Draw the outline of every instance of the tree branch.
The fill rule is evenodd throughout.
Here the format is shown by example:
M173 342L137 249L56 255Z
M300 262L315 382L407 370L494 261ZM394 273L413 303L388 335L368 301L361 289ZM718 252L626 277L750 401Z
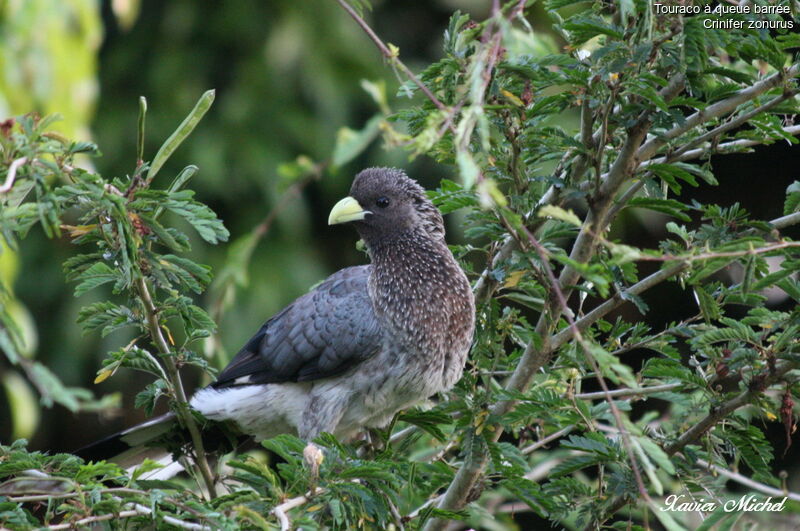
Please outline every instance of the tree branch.
M798 364L786 361L777 365L774 370L768 369L760 374L753 377L749 384L750 388L715 408L707 415L688 430L675 441L664 449L668 455L673 455L683 450L684 447L697 441L703 434L728 415L737 409L746 405L754 398L770 386L778 382L790 371L798 368ZM603 518L596 524L600 524L627 504L633 501L623 496L618 496L612 501ZM585 528L588 531L595 528L594 522Z
M543 336L542 344L538 350L532 342L528 345L518 365L506 387L515 390L523 390L536 372L543 367L546 362L556 350L574 336L574 329L582 331L618 307L629 301L626 295L639 295L660 283L675 276L689 267L690 262L679 262L666 266L612 297L569 326L550 336ZM459 506L450 504L458 501L463 502L480 477L487 462L487 456L483 454L475 459L467 458L440 502L439 508L451 508ZM777 218L769 222L779 230L800 222L800 212ZM514 401L507 400L496 403L492 410L492 416L501 416L514 408ZM637 394L629 389L601 392L585 398L603 398L620 396L624 393ZM613 502L607 514L612 514L628 502L622 498ZM430 522L426 526L426 531L441 529ZM657 392L669 390L673 384L666 384ZM499 437L502 433L502 429L497 429L494 436ZM501 251L507 247L505 243Z
M81 528L93 524L105 521L130 518L138 516L151 516L153 511L149 508L137 503L126 504L133 509L106 514L87 517L71 522L47 526L43 529L53 530L72 529ZM182 529L195 530L210 530L213 528L207 525L189 522L163 514L160 518L163 522Z
M775 367L775 371L770 371L766 374L754 376L750 383L751 388L719 406L713 408L709 414L698 422L694 424L673 443L666 447L665 451L668 455L672 455L682 450L685 446L694 442L698 439L709 429L730 413L747 404L756 396L760 394L771 385L778 382L790 371L798 367L796 363L784 362Z
M723 134L728 131L744 124L756 116L797 95L800 91L795 89L793 90L785 90L783 94L772 99L766 103L755 108L699 136L682 146L667 157L670 160L711 139Z
M656 164L674 161L684 161L696 159L706 155L735 153L743 148L752 147L765 144L764 140L748 139L739 139L720 144L713 149L705 148L699 148L690 150L683 153L678 156L666 156L648 160L643 162L639 168L646 168L651 164ZM790 135L796 135L800 134L800 125L796 125L783 128L784 132Z
M800 71L800 64L795 64L785 70L778 72L755 84L738 92L731 97L713 104L689 116L684 122L644 144L638 151L637 156L638 160L642 161L650 159L657 151L661 147L670 141L689 131L697 126L732 112L741 104L754 99L761 94L781 84L787 79L797 76Z
M575 399L588 400L602 399L610 396L615 398L622 397L631 397L642 396L664 392L679 388L684 385L680 383L670 383L661 385L638 388L628 388L618 389L607 392L595 392L576 394Z
M150 336L161 354L175 394L177 415L181 422L189 431L194 450L196 464L202 476L210 497L215 499L216 493L213 476L206 455L201 433L189 409L188 403L181 379L169 346L162 332L158 317L158 313L148 288L144 277L140 276L137 280L136 284L145 310Z

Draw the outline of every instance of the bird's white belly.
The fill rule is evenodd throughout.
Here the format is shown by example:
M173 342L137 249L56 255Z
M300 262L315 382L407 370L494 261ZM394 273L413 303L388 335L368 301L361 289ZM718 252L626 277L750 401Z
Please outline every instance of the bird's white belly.
M335 433L344 438L352 436L362 427L384 427L398 411L412 406L426 399L444 388L438 371L431 371L429 365L416 363L404 364L378 358L364 364L363 368L352 376L353 393Z

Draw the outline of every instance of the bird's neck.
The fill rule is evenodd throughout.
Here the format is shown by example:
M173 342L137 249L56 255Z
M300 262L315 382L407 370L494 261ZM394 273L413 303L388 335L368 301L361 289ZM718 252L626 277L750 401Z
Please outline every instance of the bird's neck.
M365 241L370 257L373 266L383 280L390 281L390 277L382 278L386 275L390 275L401 282L419 282L423 283L435 276L436 271L457 265L444 240L434 238L422 229L418 228L413 228L388 235L374 241L366 237Z
M459 304L461 300L472 301L469 282L443 240L433 238L426 233L416 232L383 239L379 242L367 242L373 267L369 283L370 295L377 315L388 326L394 328L403 335L407 332L417 336L432 336L430 329L436 328L438 321L442 328L457 314L470 314L470 306Z

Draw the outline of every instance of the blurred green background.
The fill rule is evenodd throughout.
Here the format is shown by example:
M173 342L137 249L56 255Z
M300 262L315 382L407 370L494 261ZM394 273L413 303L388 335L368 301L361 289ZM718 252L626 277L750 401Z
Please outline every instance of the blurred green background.
M278 168L302 155L318 163L329 160L340 128L360 129L380 109L360 85L360 80L385 81L390 106L396 103L399 83L366 36L334 1L307 2L244 0L221 2L182 0L29 0L0 2L0 113L5 117L28 112L59 113L65 118L55 128L69 137L96 141L104 156L90 161L104 177L131 175L135 167L136 125L139 95L148 99L145 159L149 160L206 89L216 88L216 100L210 112L158 176L163 187L188 163L201 167L190 187L222 217L231 232L231 241L215 248L195 240L191 254L200 262L212 265L217 274L279 201L287 186ZM61 270L61 262L76 251L65 239L47 240L37 228L22 243L19 255L6 252L0 258L0 269L24 307L16 308L16 318L25 324L33 355L69 385L89 388L98 395L121 392L121 408L111 413L72 413L61 407L39 409L35 394L5 360L0 361L0 441L28 436L32 448L66 452L138 420L143 413L133 407L133 395L145 385L142 374L125 371L98 385L92 383L105 352L125 342L124 334L82 336L75 320L80 307L93 301L92 296L74 298ZM290 198L255 249L245 283L239 282L220 321L219 341L229 357L265 319L333 270L366 260L355 248L356 235L348 229L326 227L328 208L346 193L354 173L370 165L402 166L429 187L453 169L437 167L421 157L410 163L403 149L385 150L377 140L361 155L340 168L327 170L297 197ZM408 66L417 71L440 56L442 33L452 12L459 8L481 18L486 15L487 2L443 0L430 2L378 1L366 16L385 40L398 45ZM199 374L188 371L187 388L201 384ZM205 294L200 303L209 305L213 294Z

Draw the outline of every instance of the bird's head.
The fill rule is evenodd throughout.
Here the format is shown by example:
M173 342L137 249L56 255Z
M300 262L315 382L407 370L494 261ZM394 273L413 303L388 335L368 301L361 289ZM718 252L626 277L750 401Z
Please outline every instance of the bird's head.
M384 239L420 227L434 240L444 240L444 227L442 217L438 210L427 197L423 188L401 170L390 168L370 168L364 170L357 175L352 184L349 196L339 201L332 209L329 218L329 224L353 223L367 243L378 238Z

